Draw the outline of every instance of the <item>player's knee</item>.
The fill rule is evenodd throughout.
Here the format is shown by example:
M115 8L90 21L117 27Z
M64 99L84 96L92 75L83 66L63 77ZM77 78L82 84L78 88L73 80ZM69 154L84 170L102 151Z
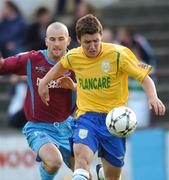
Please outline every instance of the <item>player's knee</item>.
M62 158L52 158L47 161L49 162L46 162L48 168L50 172L54 172L58 171L60 167L61 167L63 162Z

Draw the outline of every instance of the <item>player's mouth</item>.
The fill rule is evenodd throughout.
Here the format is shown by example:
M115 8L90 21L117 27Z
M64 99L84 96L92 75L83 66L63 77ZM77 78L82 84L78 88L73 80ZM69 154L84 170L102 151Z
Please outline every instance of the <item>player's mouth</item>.
M93 50L92 51L88 51L88 55L91 56L97 56L98 52L97 54L97 51Z
M95 54L97 52L94 50L89 50L88 52L91 54Z
M61 52L61 49L55 48L53 50L54 54L57 54Z

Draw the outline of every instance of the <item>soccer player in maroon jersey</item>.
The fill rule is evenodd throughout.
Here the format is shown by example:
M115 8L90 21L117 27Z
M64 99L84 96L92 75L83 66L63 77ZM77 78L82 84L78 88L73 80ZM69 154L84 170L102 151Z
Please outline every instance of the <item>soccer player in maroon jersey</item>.
M5 59L1 58L0 61L0 75L3 75L11 73L19 75L27 75L27 84L28 84L26 97L24 107L25 114L28 121L23 130L26 137L29 145L32 149L37 155L37 161L41 161L40 172L42 180L52 180L58 170L61 166L63 161L70 167L70 151L69 138L71 135L71 129L70 125L71 117L75 104L73 92L69 89L65 89L61 88L57 81L53 80L48 84L49 89L51 98L49 103L47 107L41 100L38 94L38 86L40 81L51 68L59 61L62 56L66 54L67 48L70 42L70 39L67 27L63 23L56 22L49 25L46 32L46 36L45 40L47 48L46 50L34 51L27 52L19 54L15 56L9 57ZM67 77L74 78L74 74L70 71L67 71L64 76Z

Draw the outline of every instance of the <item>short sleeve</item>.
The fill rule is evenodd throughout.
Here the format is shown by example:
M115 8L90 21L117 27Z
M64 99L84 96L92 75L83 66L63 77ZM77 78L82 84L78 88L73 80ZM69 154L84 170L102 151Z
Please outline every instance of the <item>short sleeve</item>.
M130 49L126 48L124 48L122 52L119 54L121 54L120 57L121 66L120 67L121 71L125 72L126 73L130 76L134 78L136 80L140 82L142 82L144 80L145 76L147 76L150 72L152 69L152 67L150 65L140 62L133 53Z
M29 53L27 52L25 53L19 54L15 56L13 56L6 58L2 67L0 71L0 74L9 74L11 73L19 75L26 75L26 64L28 59L28 55Z
M66 54L65 56L61 58L61 61L60 61L64 68L68 69L72 69L71 63L70 60L70 54Z

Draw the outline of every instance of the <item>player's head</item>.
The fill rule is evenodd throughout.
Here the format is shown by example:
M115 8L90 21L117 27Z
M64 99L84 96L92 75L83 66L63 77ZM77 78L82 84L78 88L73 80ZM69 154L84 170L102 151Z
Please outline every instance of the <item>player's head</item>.
M86 14L88 15L84 16L77 21L76 26L76 34L78 42L80 43L83 49L85 54L89 57L95 57L99 54L101 50L101 46L102 32L103 31L102 26L99 20L95 16L91 14Z
M48 52L48 56L53 60L59 60L62 56L66 54L67 47L70 43L71 39L69 36L69 33L67 27L63 24L59 22L55 22L51 24L47 27L46 36L45 40Z

